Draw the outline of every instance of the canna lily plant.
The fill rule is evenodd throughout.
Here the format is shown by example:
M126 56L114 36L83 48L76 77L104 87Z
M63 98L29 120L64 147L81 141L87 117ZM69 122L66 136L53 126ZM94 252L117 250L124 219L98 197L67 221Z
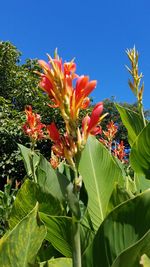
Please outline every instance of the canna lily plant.
M25 266L90 267L127 267L148 266L150 254L150 180L150 123L144 118L143 103L143 86L141 87L140 82L142 75L138 73L138 54L135 48L126 51L132 66L128 68L133 80L129 82L129 86L137 97L139 112L137 113L116 104L123 122L128 131L128 137L131 148L128 167L126 167L124 145L122 140L113 147L117 127L112 120L107 126L107 130L103 131L100 123L107 114L103 114L103 102L96 104L91 113L86 115L79 125L79 116L82 109L87 109L90 104L89 94L96 88L96 81L90 81L89 76L79 76L76 72L76 66L74 61L63 63L55 51L54 59L48 55L48 62L38 60L42 71L37 73L41 78L39 86L49 97L49 108L59 108L65 125L65 130L63 134L54 122L47 126L41 122L40 115L33 111L31 106L25 107L26 121L23 126L23 130L29 137L31 145L30 149L18 144L25 164L27 176L16 196L9 221L9 230L0 241L0 266ZM50 162L46 160L36 149L36 141L47 137L52 142Z

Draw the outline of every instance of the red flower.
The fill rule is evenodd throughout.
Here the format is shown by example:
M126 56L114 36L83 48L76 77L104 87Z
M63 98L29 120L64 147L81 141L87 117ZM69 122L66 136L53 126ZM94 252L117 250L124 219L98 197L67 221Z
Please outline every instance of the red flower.
M27 106L25 109L26 115L26 119L27 119L26 123L22 127L24 131L27 135L33 139L37 140L38 139L42 139L44 135L42 130L45 126L45 125L41 123L40 119L40 115L32 112L32 108L31 106Z
M52 147L52 149L53 155L57 157L63 159L65 159L69 162L67 163L73 164L73 158L75 154L77 151L75 142L72 139L70 135L69 137L67 133L63 134L65 135L60 135L60 134L55 124L56 123L53 123L48 126L47 125L47 130L50 138L54 143Z
M101 102L97 104L94 108L92 112L90 118L88 115L83 119L82 124L82 132L84 137L82 137L86 140L89 134L96 135L101 133L101 128L98 124L100 121L100 116L103 110L103 103Z
M52 147L52 151L55 152L53 153L59 157L64 156L64 149L62 140L59 132L54 122L52 123L51 124L47 126L47 131L49 136L52 142L53 140L54 144Z
M97 125L100 119L100 115L102 114L103 108L103 103L101 102L99 102L94 108L91 115L90 120L88 127L88 132L90 132L94 130L94 129Z

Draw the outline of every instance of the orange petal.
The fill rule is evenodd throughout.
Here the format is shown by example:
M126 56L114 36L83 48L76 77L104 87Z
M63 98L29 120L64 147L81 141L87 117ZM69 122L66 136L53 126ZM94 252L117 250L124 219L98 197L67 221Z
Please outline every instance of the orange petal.
M46 71L50 70L50 65L46 62L43 60L38 60L38 62L42 69L44 69Z

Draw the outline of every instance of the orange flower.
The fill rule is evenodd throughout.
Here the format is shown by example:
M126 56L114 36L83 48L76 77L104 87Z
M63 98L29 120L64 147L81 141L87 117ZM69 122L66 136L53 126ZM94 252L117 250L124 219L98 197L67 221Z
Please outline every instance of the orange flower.
M41 123L40 119L40 115L32 112L32 108L31 106L27 106L25 109L26 114L26 118L27 120L25 124L23 125L23 129L26 134L31 138L35 140L42 139L44 136L42 129L46 126L45 125Z
M53 86L49 79L48 79L46 75L42 74L41 76L41 80L39 85L42 89L43 88L44 91L48 94L50 98L53 98L53 92L52 94L53 88Z
M121 141L117 146L117 147L114 151L114 155L120 159L122 162L123 160L126 155L125 151L125 147L123 141Z
M76 65L73 61L69 62L62 63L62 61L57 55L53 60L49 55L49 63L44 62L46 61L40 60L38 61L44 72L44 74L40 73L41 77L41 81L39 85L49 96L50 100L54 103L55 107L59 107L61 111L63 118L68 121L71 120L76 121L78 118L80 109L85 109L89 106L90 102L88 95L93 91L96 86L96 80L90 81L88 76L79 76L75 73L76 69ZM78 79L76 81L75 88L74 86L74 79Z
M118 126L116 126L114 122L112 120L107 124L107 128L108 130L107 131L103 131L104 134L110 142L111 141L114 139L116 132L117 134Z
M68 75L70 75L74 73L75 73L76 69L76 64L72 61L70 62L65 62L64 65L64 73L65 77Z
M78 118L79 113L80 109L85 109L89 106L90 102L90 100L88 97L88 96L95 88L97 83L95 80L91 81L89 81L89 77L87 76L80 76L77 80L75 88L73 92L72 98L71 101L71 107L70 105L72 119L75 120Z
M44 72L44 75L43 73L39 73L41 77L41 81L40 81L39 85L49 96L50 100L52 100L56 106L59 106L59 101L60 103L61 96L58 89L57 90L58 77L57 77L60 73L61 63L55 60L54 62L53 60L53 64L52 66L44 61L45 60L38 60L39 65L40 65Z
M59 160L58 157L53 154L50 159L50 163L54 170L55 169L57 168L59 164Z

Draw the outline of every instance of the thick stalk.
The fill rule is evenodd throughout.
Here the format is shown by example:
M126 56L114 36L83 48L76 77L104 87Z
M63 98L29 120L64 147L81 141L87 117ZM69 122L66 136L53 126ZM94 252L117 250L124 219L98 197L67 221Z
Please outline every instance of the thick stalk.
M80 223L79 219L80 215L79 216L78 219L72 212L72 239L73 249L72 253L73 263L73 267L80 267L82 266L81 261L81 249L80 232ZM74 171L75 175L74 182L74 193L78 202L78 210L79 208L80 209L79 205L80 190L81 186L81 178L78 177L78 171L76 166L75 165ZM80 210L79 211L79 215L80 214Z
M143 121L144 127L146 126L146 122L144 114L142 101L140 101L138 102L138 106L140 114L140 115Z
M35 183L37 183L37 179L34 169L34 164L33 160L34 156L34 150L35 144L34 139L31 144L31 154L30 163L32 172L32 176Z
M73 260L73 267L81 267L81 251L80 234L80 222L76 221L73 215L72 220L72 229L73 239L72 237L73 245L73 254L72 252Z

